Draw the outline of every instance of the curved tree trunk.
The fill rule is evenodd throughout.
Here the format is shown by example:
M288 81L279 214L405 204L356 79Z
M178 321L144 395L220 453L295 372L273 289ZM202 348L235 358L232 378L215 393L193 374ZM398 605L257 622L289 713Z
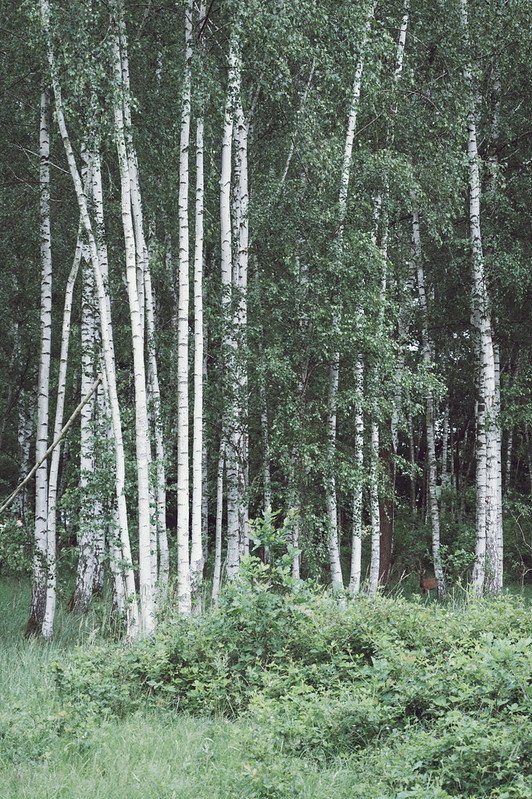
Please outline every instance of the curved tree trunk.
M63 111L61 88L56 76L54 55L51 42L50 25L50 13L48 0L41 0L41 14L43 27L47 43L48 58L54 91L56 116L79 207L82 223L88 238L91 260L95 274L101 323L101 330L105 369L105 384L109 399L112 421L116 463L115 484L117 500L117 514L121 548L121 561L124 565L127 635L131 638L137 637L138 631L138 609L127 520L127 510L124 490L125 486L125 464L122 431L116 381L115 363L108 291L101 269L98 248L90 217L86 198L67 129Z

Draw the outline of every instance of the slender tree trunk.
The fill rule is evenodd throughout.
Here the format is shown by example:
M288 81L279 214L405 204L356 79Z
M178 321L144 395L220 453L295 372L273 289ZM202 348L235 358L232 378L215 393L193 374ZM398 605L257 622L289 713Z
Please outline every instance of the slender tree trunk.
M58 479L61 451L61 447L59 443L52 452L48 485L48 560L46 602L44 619L42 631L43 637L49 640L53 636L56 602L56 537L58 486ZM57 395L53 439L57 439L63 427L63 420L66 390L66 385L73 293L81 259L82 249L82 243L79 233L72 267L66 283L62 326ZM82 389L82 397L86 395L87 391Z
M369 460L369 509L371 536L370 568L369 572L368 593L373 594L377 593L380 570L380 534L379 479L379 423L373 414L370 420ZM384 323L384 305L387 275L386 252L387 243L385 238L381 245L382 266L381 287L380 291L381 299L378 322L378 335L381 336ZM377 246L378 231L382 208L382 199L379 195L374 198L372 239L373 245ZM370 372L368 382L372 392L376 395L379 381L375 365Z
M155 627L155 587L152 583L152 541L150 517L149 440L143 322L139 302L136 249L132 211L131 176L125 137L123 109L120 101L115 104L114 122L121 182L121 204L126 260L126 274L131 325L135 391L135 428L138 511L139 561L140 624L140 635L150 635ZM122 85L122 71L118 36L115 42L115 79L118 87Z
M468 63L464 73L465 81L470 94L470 109L467 120L468 137L469 191L469 215L473 286L472 299L472 323L476 340L476 349L478 364L478 388L476 450L476 482L477 496L475 561L472 580L473 590L481 595L485 590L498 591L497 558L498 543L501 538L502 513L498 507L499 501L500 465L498 428L499 424L496 394L496 372L490 306L486 281L481 231L480 204L481 187L477 138L476 107L472 68ZM466 47L469 48L468 0L461 0L461 14Z
M248 411L247 402L248 386L247 363L247 312L249 221L248 217L249 199L248 172L248 123L245 118L241 102L238 98L236 112L235 136L238 183L235 179L235 187L238 197L238 212L235 216L238 224L238 247L233 279L237 301L234 324L237 339L236 368L237 391L234 415L237 420L237 433L238 437L237 464L239 507L239 532L241 557L249 554L248 463L249 436L247 418Z
M351 557L351 570L349 586L349 590L352 595L358 594L360 590L361 574L362 530L363 490L363 475L364 457L363 453L364 435L364 418L362 405L364 385L364 366L362 358L358 357L355 366L355 383L356 401L354 425L355 423L354 443L355 449L356 481L353 493L352 542Z
M208 454L207 439L204 428L202 436L202 465L201 514L203 557L203 564L207 562L209 551L209 505ZM203 327L203 394L205 395L208 379L208 359L207 355L208 341L208 332L204 316ZM204 292L203 305L205 302L205 294ZM206 266L206 260L203 265Z
M221 583L222 555L222 532L223 510L223 490L224 476L225 444L223 434L220 444L217 468L216 514L215 527L215 552L212 591L212 602L216 603L219 595Z
M416 458L414 434L414 429L412 413L410 412L408 416L409 446L411 472L410 481L410 508L412 516L415 516L416 508L416 490L417 484L415 468L416 470Z
M343 590L343 579L341 569L339 550L336 491L334 456L336 445L336 417L337 395L339 379L339 353L335 352L329 366L328 457L330 472L327 477L326 486L326 497L329 527L329 554L333 590ZM352 160L352 153L360 100L366 43L375 11L375 2L369 5L360 45L360 57L356 65L350 105L340 180L339 209L338 249L341 258L343 246L343 234L346 215L349 184ZM334 327L338 327L338 318L336 314Z
M74 611L82 613L86 612L91 602L95 570L94 512L95 440L95 396L85 405L80 415L80 495L79 553L76 584L71 604ZM95 378L95 330L94 307L94 276L87 247L84 245L82 252L82 307L81 330L82 366L81 375L81 397L85 396Z
M203 315L203 268L204 254L203 237L204 189L203 146L204 127L203 118L197 120L196 137L196 194L195 227L194 280L194 390L192 474L193 478L192 495L191 579L193 592L197 592L201 587L203 572L202 508L203 472L203 430L204 426L203 411L203 370L204 366Z
M40 461L46 452L48 444L52 308L52 267L50 213L50 162L49 113L50 97L48 89L41 93L40 116L40 172L39 176L40 198L41 286L40 335L40 353L37 398L37 417L36 462ZM48 548L47 543L48 497L48 465L45 459L37 469L35 481L35 518L32 593L30 614L26 627L26 635L40 635L44 621L46 604L46 583Z
M239 87L238 61L234 41L231 41L229 52L228 88L225 108L222 145L222 156L220 188L221 252L221 265L223 316L224 325L223 350L226 374L233 376L235 343L230 312L231 307L232 267L231 185L231 167L233 124L233 112ZM225 467L227 491L227 552L226 569L227 579L232 580L238 575L240 562L238 474L237 466L238 444L233 398L234 386L225 384L225 415L223 436L225 440Z
M183 615L191 615L191 583L189 545L189 403L188 376L189 342L189 233L188 212L191 97L192 23L193 0L186 0L185 11L185 58L181 118L179 174L179 294L178 317L178 428L177 461L177 516L178 582L178 611Z
M342 591L344 587L341 567L339 538L338 533L338 516L335 479L335 464L333 459L336 437L337 414L336 409L336 399L338 391L339 369L339 363L336 359L330 366L329 379L330 379L329 396L328 427L329 459L328 472L327 495L328 534L329 558L333 591Z
M145 237L138 160L133 138L130 95L131 97L127 35L121 0L118 0L118 25L121 61L122 97L124 132L130 181L131 208L135 239L136 273L140 328L143 339L147 330L149 389L151 397L151 414L153 418L156 463L155 468L155 486L150 480L150 554L152 591L154 591L158 578L158 544L163 548L160 557L161 596L165 596L168 579L167 575L168 551L165 516L165 507L166 503L164 453L160 414L160 395L155 336L155 312L151 281L149 252ZM148 450L148 468L150 471L152 456L150 444ZM164 514L162 510L164 500Z
M19 483L24 479L30 468L30 457L33 434L34 423L35 397L33 392L27 392L22 388L18 405L18 443L21 457L20 461L19 478ZM18 517L25 526L29 509L28 493L25 486L19 494L17 502L17 513Z
M435 422L434 399L432 390L428 387L426 398L426 428L428 475L428 499L431 524L433 564L437 583L437 593L440 600L445 598L445 584L441 558L440 539L440 518L437 494L437 464L435 440ZM434 347L429 335L428 320L428 306L426 292L420 230L419 215L416 208L413 213L413 245L417 274L418 292L422 315L422 356L424 368L428 375L432 368L432 355Z
M513 445L513 428L509 430L508 435L506 448L505 465L505 490L508 491L511 485L511 469L512 465Z
M378 589L380 565L380 525L378 483L379 428L377 421L372 420L371 425L370 456L370 471L369 475L371 546L370 569L368 589L369 594L375 594Z
M124 491L125 479L125 464L121 422L117 391L114 352L108 292L101 269L97 242L93 230L85 194L68 133L63 111L61 88L56 76L54 53L51 44L49 0L41 0L41 19L47 43L47 51L54 92L56 116L77 198L82 223L88 237L90 253L96 281L101 322L102 345L104 354L105 372L104 379L109 398L115 447L116 468L115 483L117 499L118 521L121 546L121 562L124 563L126 620L128 638L134 638L138 633L138 609L127 520L127 509Z

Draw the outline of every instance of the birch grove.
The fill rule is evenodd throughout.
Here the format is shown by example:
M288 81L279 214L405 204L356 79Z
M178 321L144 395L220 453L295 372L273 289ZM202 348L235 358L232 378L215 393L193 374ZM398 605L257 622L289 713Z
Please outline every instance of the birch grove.
M96 614L112 592L113 618L128 640L150 636L172 607L182 616L206 610L263 568L294 590L308 579L323 583L342 604L404 582L415 591L424 580L442 602L457 583L479 595L499 593L508 581L528 579L527 519L530 484L530 438L526 176L530 158L525 83L515 77L508 42L526 44L525 3L502 9L464 0L448 5L368 2L340 10L333 2L203 4L141 9L127 0L81 0L77 8L40 0L38 16L23 8L8 12L31 31L24 56L39 88L25 83L24 107L6 99L6 152L0 216L5 223L3 289L6 297L5 356L0 367L0 430L4 494L0 521L31 563L32 595L27 633L52 639L66 584L70 612Z

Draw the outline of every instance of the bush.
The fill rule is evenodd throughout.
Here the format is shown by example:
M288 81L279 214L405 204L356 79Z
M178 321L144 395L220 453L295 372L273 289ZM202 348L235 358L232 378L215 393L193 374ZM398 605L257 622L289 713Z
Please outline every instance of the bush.
M244 769L250 796L298 796L300 790L294 763L301 758L321 769L340 758L360 777L345 795L385 798L410 797L489 797L501 799L530 796L531 729L529 715L532 696L532 619L522 600L506 598L476 601L450 608L399 599L359 597L342 610L332 598L303 586L289 592L269 567L249 561L243 579L226 590L218 607L201 617L168 620L152 639L129 646L102 646L79 651L55 670L65 708L85 708L87 716L123 716L146 702L195 714L240 716L250 733L250 761Z

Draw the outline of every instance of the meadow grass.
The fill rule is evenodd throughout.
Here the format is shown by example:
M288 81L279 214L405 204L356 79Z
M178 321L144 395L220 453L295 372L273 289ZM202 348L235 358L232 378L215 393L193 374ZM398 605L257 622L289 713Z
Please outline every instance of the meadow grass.
M6 755L2 732L0 728L0 799L246 799L259 793L250 793L249 780L253 781L253 766L248 760L249 730L244 723L193 718L166 711L146 708L125 719L104 722L93 730L86 748L67 736L47 735L38 756L24 750L14 758ZM30 590L26 580L4 580L0 587L0 702L4 721L22 719L22 731L33 724L36 730L48 717L52 727L60 710L56 695L51 663L65 655L68 649L81 642L94 639L101 627L101 614L95 613L81 619L60 609L58 614L55 640L50 643L24 638L23 631L30 600ZM325 773L296 762L294 778L299 795L304 799L338 797L337 789L341 771L335 770ZM266 797L271 793L267 782L259 789Z
M0 594L0 799L285 799L293 797L300 799L396 799L405 795L420 799L438 799L450 796L435 786L412 793L386 789L387 769L403 769L402 741L379 744L365 754L320 763L291 756L277 748L272 756L257 756L262 731L245 718L235 721L195 717L147 706L121 719L94 720L86 738L64 730L58 734L62 710L55 688L52 661L62 659L74 645L99 639L107 624L105 602L82 619L62 610L58 613L56 638L51 643L24 639L23 630L30 599L27 580L2 580ZM426 735L420 728L406 742L414 752L419 736Z

